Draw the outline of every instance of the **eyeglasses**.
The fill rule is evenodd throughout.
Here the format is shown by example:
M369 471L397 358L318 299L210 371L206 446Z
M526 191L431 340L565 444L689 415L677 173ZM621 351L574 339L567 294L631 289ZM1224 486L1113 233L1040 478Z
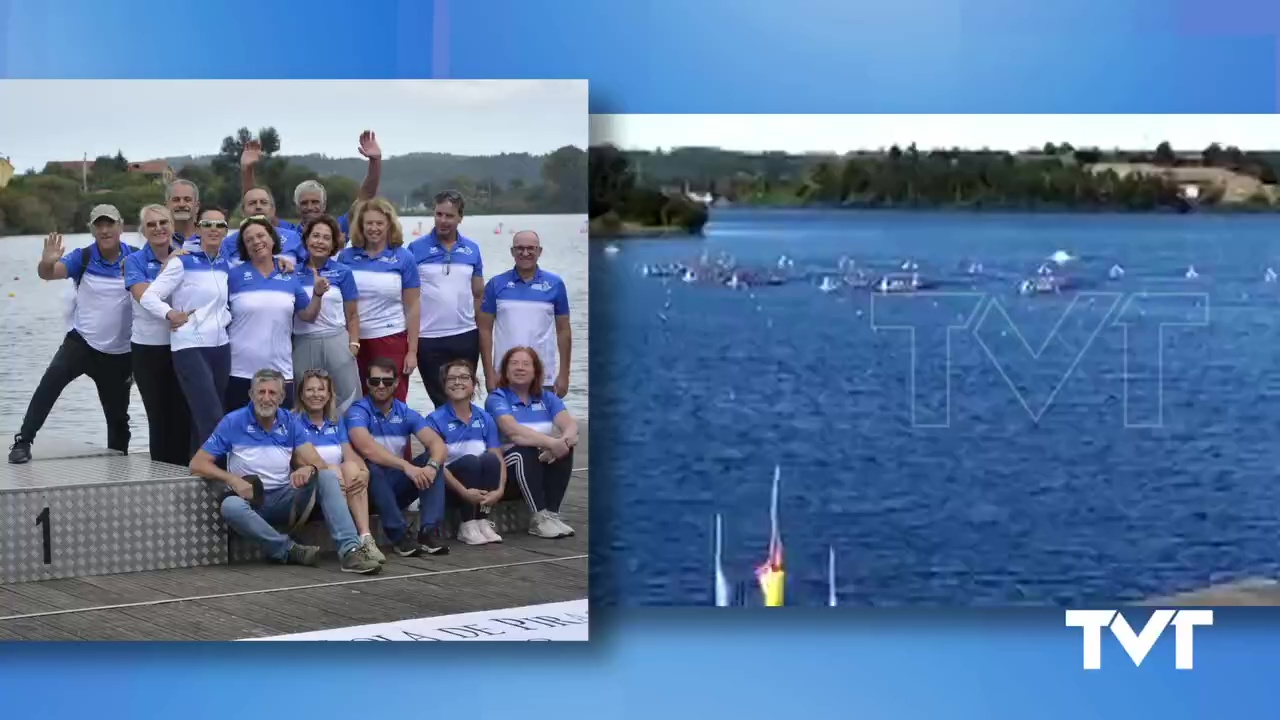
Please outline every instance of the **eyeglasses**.
M380 385L384 387L392 387L398 379L394 377L372 377L367 380L370 387L376 387Z
M540 252L541 248L536 246L531 247L529 246L513 246L512 249L513 254L522 255L534 255Z
M205 229L209 229L213 228L220 229L225 229L229 227L228 223L224 221L201 220L197 224L198 227Z
M171 223L166 219L155 221L147 221L144 226L148 229L155 229L163 227L166 227Z
M460 384L469 382L473 379L471 375L451 375L446 378L446 384Z

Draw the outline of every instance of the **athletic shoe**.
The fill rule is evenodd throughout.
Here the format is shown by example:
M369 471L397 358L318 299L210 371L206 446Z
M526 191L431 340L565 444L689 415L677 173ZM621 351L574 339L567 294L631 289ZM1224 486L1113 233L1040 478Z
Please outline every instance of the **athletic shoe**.
M370 574L379 572L382 566L373 558L369 555L364 545L358 545L341 557L341 571L362 574Z
M459 528L457 536L458 541L468 545L481 545L489 542L480 528L480 521L474 520L462 522Z
M503 540L501 536L496 533L496 528L495 523L491 520L485 519L481 519L476 521L481 532L489 543L501 543Z
M25 464L31 460L31 441L24 438L20 433L14 436L14 442L10 447L8 462L12 464Z

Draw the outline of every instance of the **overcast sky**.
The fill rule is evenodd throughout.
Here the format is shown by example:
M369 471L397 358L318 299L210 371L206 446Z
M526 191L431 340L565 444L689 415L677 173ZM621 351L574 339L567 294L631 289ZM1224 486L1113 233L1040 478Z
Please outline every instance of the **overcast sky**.
M886 148L896 143L904 147L914 141L919 148L951 147L1019 150L1042 146L1046 142L1069 142L1078 147L1140 149L1153 148L1164 139L1180 150L1201 150L1212 142L1255 150L1280 148L1280 115L598 115L591 118L592 143L609 142L626 149L667 149L680 146L716 146L732 150L755 151L775 150L796 153L814 151L843 153L851 150Z
M280 132L283 155L320 153L335 157L357 157L358 136L365 129L375 130L385 158L415 152L443 152L467 155L490 155L505 152L547 153L567 144L587 146L588 98L586 81L574 80L274 81L0 80L0 156L9 156L17 171L40 169L50 160L71 160L121 152L131 161L173 156L216 154L223 138L245 125L256 133L260 127L273 126Z

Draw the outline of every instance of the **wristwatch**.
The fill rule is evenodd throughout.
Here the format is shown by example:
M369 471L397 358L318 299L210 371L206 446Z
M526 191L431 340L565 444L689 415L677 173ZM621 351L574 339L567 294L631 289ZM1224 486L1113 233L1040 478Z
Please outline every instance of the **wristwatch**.
M434 468L437 472L441 470L441 464L434 459L430 459L426 464L426 467Z

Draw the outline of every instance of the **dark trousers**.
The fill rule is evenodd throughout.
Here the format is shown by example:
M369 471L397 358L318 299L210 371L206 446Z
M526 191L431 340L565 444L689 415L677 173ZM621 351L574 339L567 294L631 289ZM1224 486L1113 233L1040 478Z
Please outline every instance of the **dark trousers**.
M498 489L501 479L501 462L496 455L487 451L480 455L469 455L458 458L445 467L465 488L492 491ZM450 503L458 507L463 522L478 519L480 515L479 506L469 500L463 498L450 488Z
M551 463L544 463L538 460L539 448L515 446L503 454L509 477L504 498L511 498L522 494L533 512L544 510L558 512L568 486L573 465L573 450L563 457ZM513 491L513 485L519 489Z
M192 457L208 438L226 413L224 409L230 366L230 345L215 347L201 347L189 348L173 352L173 366L190 412L190 452Z
M189 452L190 438L190 413L175 370L170 347L166 345L144 345L133 343L131 352L132 372L147 414L150 453L153 460L184 466L188 464L192 456Z
M232 376L228 378L224 400L225 411L228 413L246 406L250 403L249 393L252 386L252 379ZM284 383L284 399L281 403L282 408L292 410L294 398L294 382L290 380Z
M449 360L464 359L472 363L473 367L477 364L480 353L478 329L448 337L432 338L419 338L418 351L418 365L420 375L429 396L434 406L439 408L448 402L440 377L440 370Z
M107 445L109 449L127 452L130 436L128 408L130 400L131 376L132 372L130 352L116 355L104 353L93 348L73 329L68 333L45 372L30 402L20 430L22 437L28 441L34 440L63 390L81 375L87 375L95 382L107 423Z

